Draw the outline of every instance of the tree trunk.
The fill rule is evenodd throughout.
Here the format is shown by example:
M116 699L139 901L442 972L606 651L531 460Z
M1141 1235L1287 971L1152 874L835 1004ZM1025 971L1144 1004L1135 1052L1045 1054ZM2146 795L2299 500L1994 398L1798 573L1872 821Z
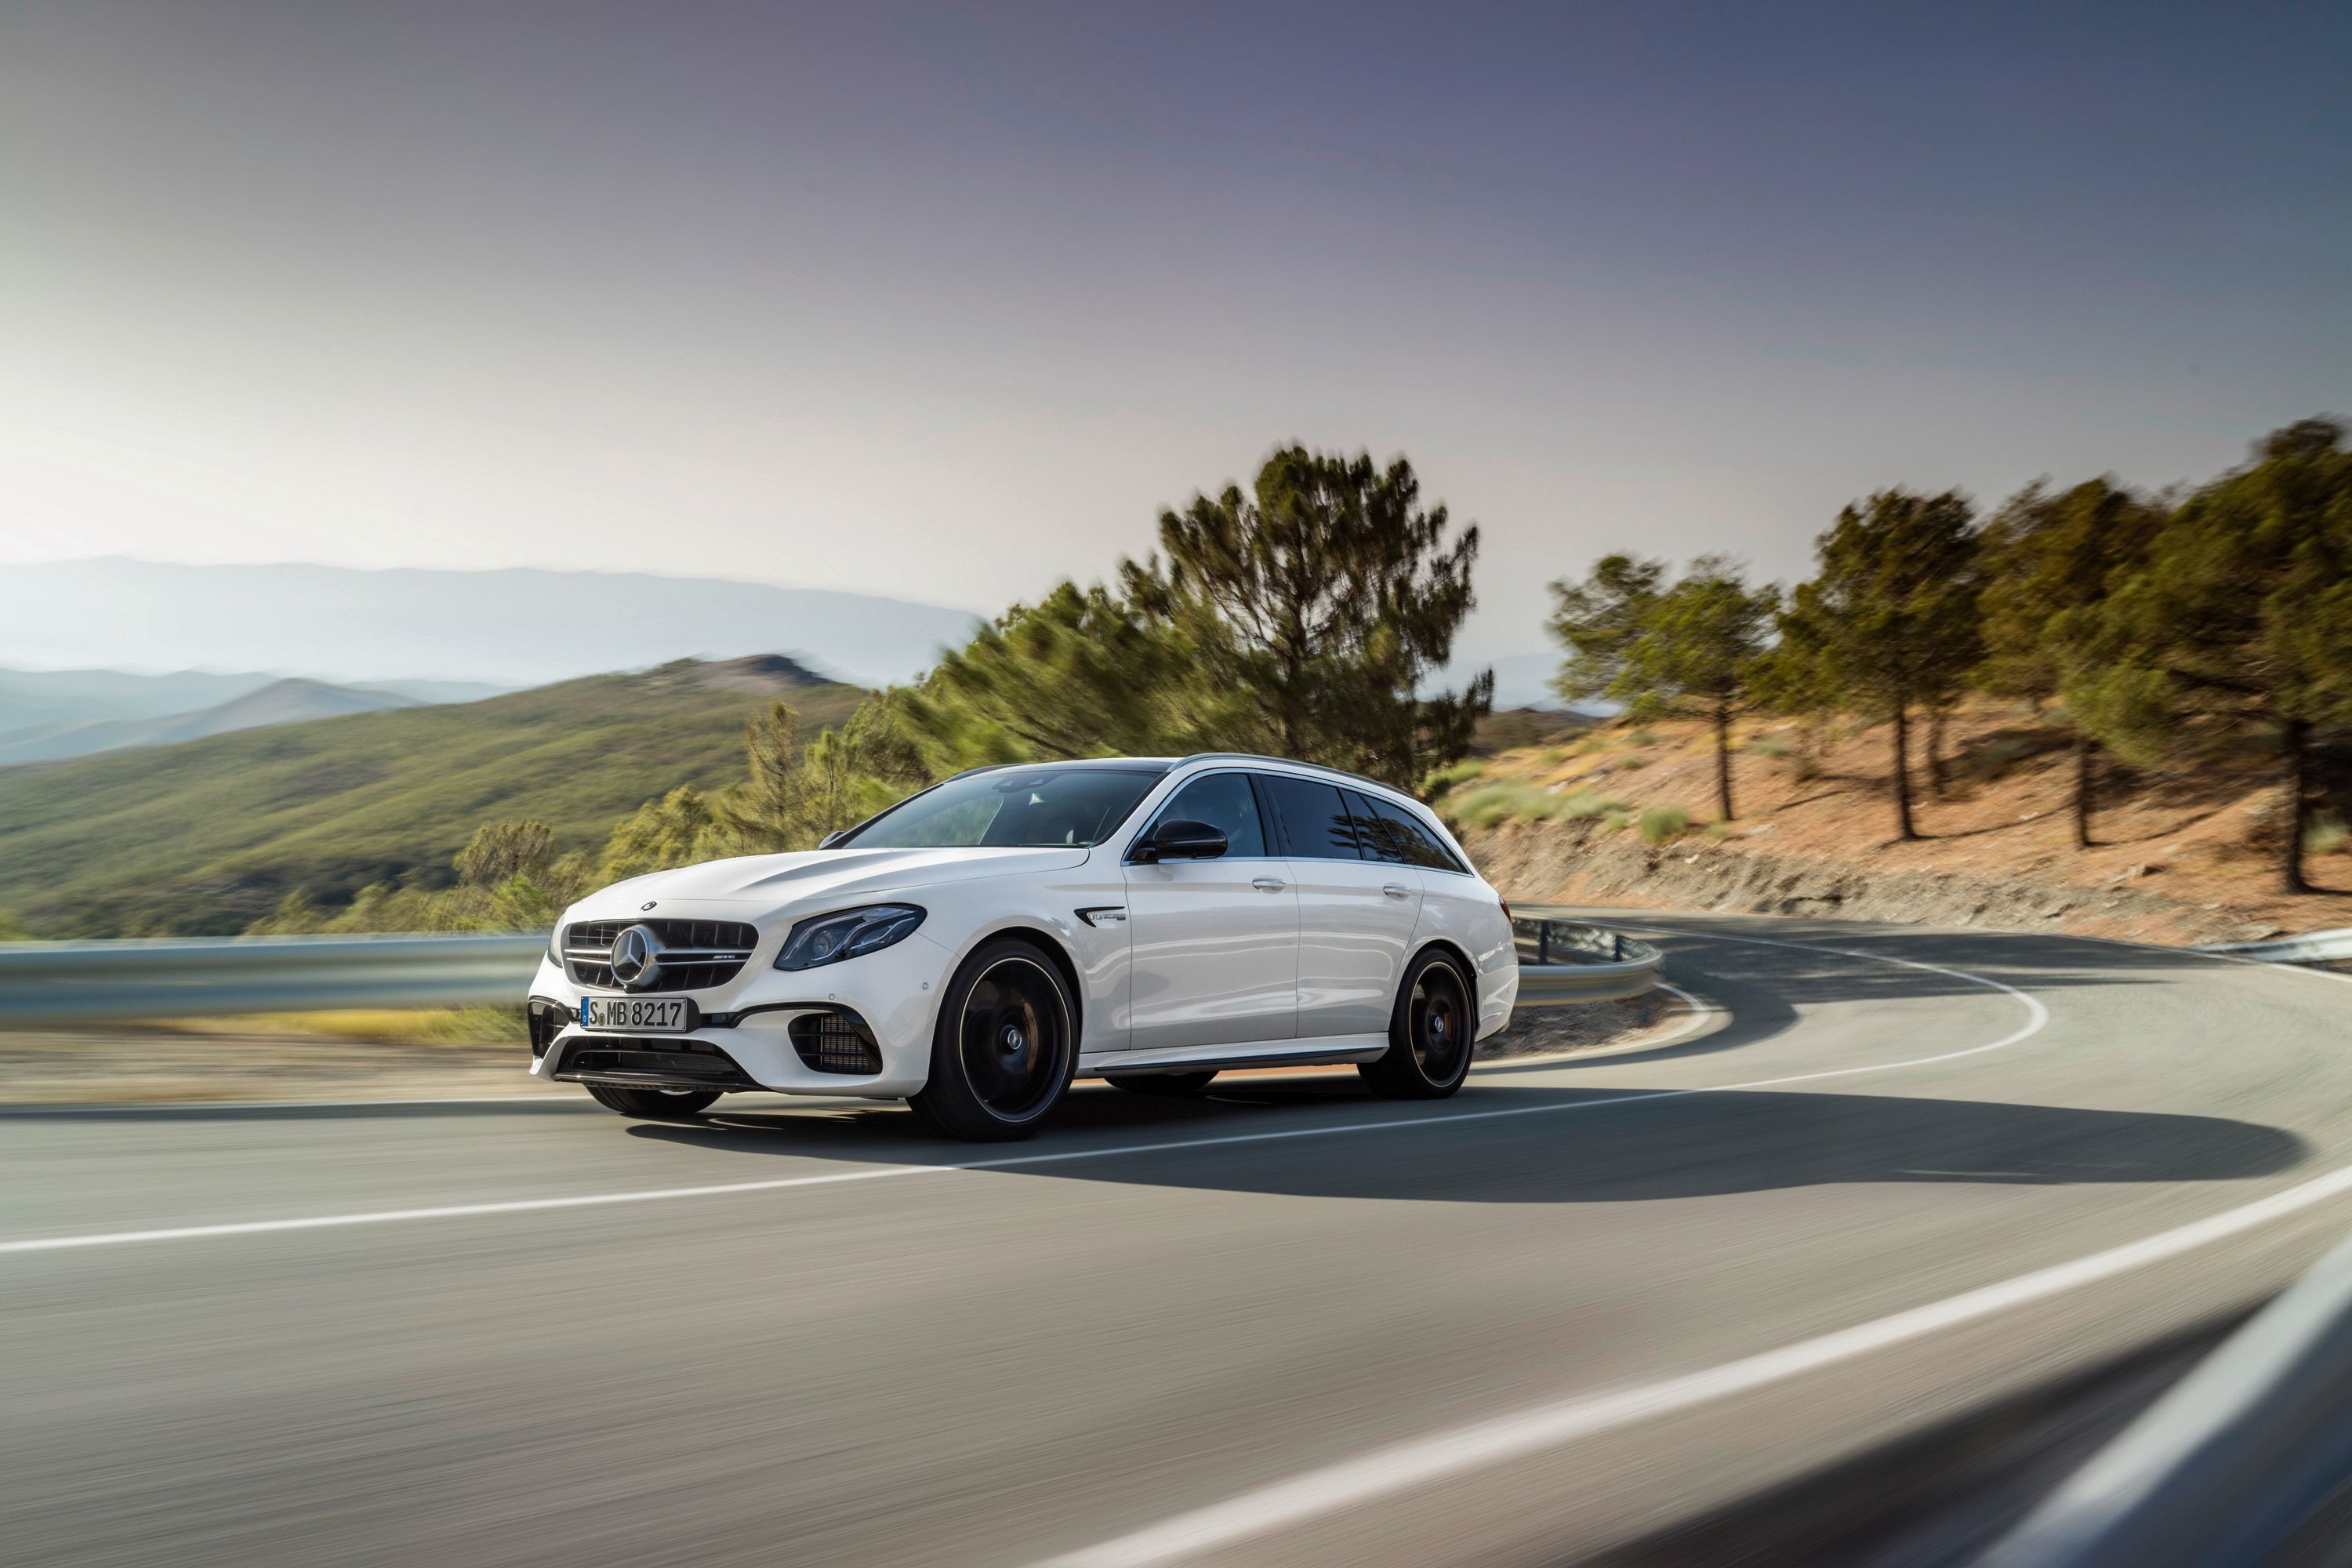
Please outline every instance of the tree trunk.
M1948 796L1948 781L1944 764L1944 741L1946 712L1942 708L1930 708L1927 749L1928 772L1932 794L1939 800Z
M1735 816L1731 775L1729 732L1729 704L1719 700L1715 707L1716 759L1719 819L1728 824Z
M1908 702L1897 701L1894 710L1892 782L1899 840L1913 840L1918 837L1912 820L1909 767Z
M2077 728L2074 737L2074 773L2073 797L2074 826L2078 848L2087 849L2094 847L2090 827L2094 801L2094 774L2096 742L2086 731Z
M2309 722L2301 719L2288 720L2285 731L2289 797L2288 829L2283 861L2283 885L2289 894L2303 894L2316 891L2304 874L2305 839L2308 826L2309 805L2308 773Z

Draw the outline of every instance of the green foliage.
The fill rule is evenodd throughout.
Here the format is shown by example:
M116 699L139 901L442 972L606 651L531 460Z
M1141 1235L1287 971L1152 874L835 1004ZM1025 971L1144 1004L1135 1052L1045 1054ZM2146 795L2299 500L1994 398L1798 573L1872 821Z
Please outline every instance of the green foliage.
M1781 620L1782 639L1769 681L1784 697L1815 705L1832 695L1894 719L1892 782L1899 836L1916 837L1910 814L1906 726L1914 708L1944 709L1958 701L1967 675L1979 658L1982 643L1979 611L1982 582L1978 539L1969 501L1955 490L1929 498L1902 490L1885 490L1843 510L1835 525L1818 540L1819 574L1798 588Z
M1488 765L1483 759L1467 758L1433 771L1423 780L1420 793L1423 799L1436 799L1450 791L1482 775Z
M1475 524L1452 540L1445 507L1421 508L1419 479L1402 458L1379 469L1368 456L1313 453L1296 446L1277 450L1263 465L1247 497L1235 486L1160 517L1160 556L1121 566L1126 603L1176 637L1178 656L1193 661L1209 691L1244 700L1235 720L1281 755L1344 767L1406 787L1469 750L1479 721L1491 710L1491 671L1457 693L1420 696L1427 673L1448 661L1456 630L1475 603L1470 578L1480 539Z
M1603 798L1595 792L1558 793L1518 782L1500 781L1464 789L1442 802L1441 810L1453 822L1478 827L1491 827L1504 821L1582 820L1625 809L1624 803Z
M1204 750L1263 750L1276 739L1247 691L1218 679L1220 663L1206 646L1223 636L1213 619L1192 615L1155 616L1097 585L1084 590L1065 581L1035 605L1015 605L961 648L950 651L921 684L895 694L900 727L919 767L933 777L993 763L1101 755L1180 755Z
M1729 825L1720 820L1708 823L1705 830L1706 837L1711 841L1721 842L1727 838L1729 831Z
M2278 732L2292 826L2284 840L2281 879L2288 891L2308 891L2301 863L2314 791L2308 770L2314 731L2352 722L2352 457L2340 424L2311 418L2277 431L2257 446L2253 462L2197 490L2163 523L2137 566L2119 580L2084 636L2097 660L2066 695L2095 735L2124 754L2150 763L2266 730Z
M17 919L5 910L0 910L0 942L34 940L34 933Z
M1982 536L1984 658L1977 677L1991 690L2042 700L2060 694L2092 669L2102 640L2095 614L2119 579L2139 566L2165 518L2161 508L2104 477L2053 495L2038 483L2012 497L1987 524Z
M1620 554L1603 558L1585 582L1554 582L1555 609L1549 627L1569 654L1553 688L1569 700L1598 697L1621 702L1636 721L1678 714L1706 717L1716 729L1719 807L1726 818L1734 815L1728 759L1730 721L1753 701L1761 662L1769 648L1780 594L1777 586L1749 589L1738 562L1723 554L1698 557L1681 579L1668 586L1664 564ZM1642 729L1632 737L1635 744L1654 744L1655 736Z
M1779 735L1763 735L1750 739L1742 749L1747 752L1770 759L1778 760L1789 757L1794 749L1793 743L1786 737Z
M1646 808L1639 815L1638 833L1644 843L1654 847L1669 843L1681 837L1689 828L1689 815L1684 807L1673 804Z
M2305 833L2303 842L2306 852L2313 855L2341 853L2352 848L2352 831L2341 818L2326 816L2308 826Z
M1638 747L1646 747L1655 745L1660 737L1653 731L1645 727L1633 731L1627 737L1628 744Z

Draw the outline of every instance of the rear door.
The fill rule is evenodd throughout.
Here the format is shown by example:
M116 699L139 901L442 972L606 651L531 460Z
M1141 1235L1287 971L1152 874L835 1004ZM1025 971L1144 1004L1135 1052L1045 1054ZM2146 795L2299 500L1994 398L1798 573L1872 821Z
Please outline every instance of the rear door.
M1272 805L1298 900L1298 1035L1303 1038L1386 1031L1398 980L1415 930L1422 888L1417 873L1401 860L1379 859L1377 817L1361 797L1324 780L1267 772L1257 776Z
M1203 774L1184 783L1146 824L1139 842L1166 819L1206 822L1226 833L1229 850L1220 858L1126 865L1125 871L1131 936L1131 1049L1151 1049L1289 1039L1296 1030L1299 907L1286 863L1274 849L1249 775L1236 771Z

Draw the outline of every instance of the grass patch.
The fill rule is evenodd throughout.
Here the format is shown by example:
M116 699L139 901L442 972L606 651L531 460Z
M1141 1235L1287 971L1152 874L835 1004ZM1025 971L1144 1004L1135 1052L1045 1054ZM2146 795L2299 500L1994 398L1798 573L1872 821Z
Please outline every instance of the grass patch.
M1776 760L1785 758L1791 754L1794 749L1792 742L1786 737L1779 735L1761 735L1752 739L1741 749L1748 752Z
M1689 815L1683 806L1668 805L1650 807L1641 813L1638 821L1638 831L1643 842L1654 847L1669 843L1680 837L1689 828Z
M1423 781L1423 798L1433 798L1479 777L1486 772L1487 764L1483 759L1465 758L1431 772Z
M1475 785L1454 795L1444 802L1444 810L1454 820L1475 827L1491 827L1504 821L1586 820L1625 809L1624 803L1606 798L1591 790L1562 794L1523 783L1496 782Z
M2352 847L2352 830L2342 820L2331 817L2314 824L2306 828L2304 840L2304 848L2310 854L2328 854L2344 852Z
M1652 731L1646 728L1634 730L1627 738L1631 745L1645 747L1654 745L1658 742L1658 736Z

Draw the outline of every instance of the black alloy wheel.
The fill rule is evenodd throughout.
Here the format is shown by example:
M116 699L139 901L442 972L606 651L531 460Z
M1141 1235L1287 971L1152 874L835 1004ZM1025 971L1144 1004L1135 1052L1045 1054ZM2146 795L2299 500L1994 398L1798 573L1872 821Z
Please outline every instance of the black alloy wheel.
M985 944L966 962L949 988L936 1029L929 1080L909 1101L933 1126L951 1136L972 1141L1002 1141L1032 1135L1067 1089L1076 1064L1076 1010L1059 972L1048 957L1027 941L1009 937Z
M1453 1095L1465 1079L1474 1053L1477 1020L1471 985L1458 961L1441 950L1431 950L1418 956L1409 968L1391 1016L1390 1049L1375 1061L1360 1064L1359 1072L1374 1093L1388 1099L1436 1099Z

